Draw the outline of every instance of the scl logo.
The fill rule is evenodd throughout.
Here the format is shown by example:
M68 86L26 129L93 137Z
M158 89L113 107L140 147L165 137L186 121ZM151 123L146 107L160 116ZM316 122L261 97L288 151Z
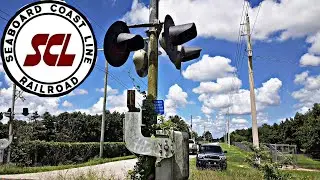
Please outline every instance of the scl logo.
M40 1L28 5L19 10L10 20L6 27L1 40L2 45L1 54L4 69L11 80L24 91L43 97L58 97L69 93L83 82L92 71L96 61L97 51L96 40L91 25L84 15L71 6L63 2L55 1Z
M25 61L24 66L34 66L38 65L41 60L41 54L38 48L39 48L40 45L47 45L43 57L44 62L49 66L72 66L75 56L75 54L66 54L66 51L70 40L71 34L56 34L52 36L49 39L49 34L38 34L33 37L32 42L32 46L36 52L36 54L28 55L27 56ZM50 53L51 48L56 45L61 45L63 46L62 50L60 54L54 54L54 55Z

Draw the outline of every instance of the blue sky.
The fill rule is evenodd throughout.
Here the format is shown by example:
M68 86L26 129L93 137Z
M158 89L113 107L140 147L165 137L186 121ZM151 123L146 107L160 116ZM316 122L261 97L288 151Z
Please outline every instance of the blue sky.
M249 96L246 96L249 88L247 59L245 49L245 41L237 42L240 20L243 4L243 0L231 0L227 2L219 0L186 0L182 2L178 0L160 0L160 20L162 21L165 14L170 13L177 24L195 22L198 30L198 37L185 45L202 47L203 49L199 58L182 65L182 72L178 71L165 55L159 56L159 70L158 99L166 100L166 112L176 113L189 122L191 114L195 119L195 130L202 133L204 127L212 132L215 136L219 136L223 133L227 116L224 113L227 106L234 110L231 116L231 129L251 127L251 116L247 113ZM257 98L258 114L258 122L263 123L276 123L283 118L292 117L298 111L304 112L313 103L320 101L320 57L318 57L320 50L320 25L316 23L320 17L320 2L316 0L305 2L298 0L293 0L289 2L265 0L266 1L252 0L248 9L251 20L251 27L256 21L253 35L253 60L255 85L258 90ZM109 26L115 21L121 19L125 20L128 24L146 22L148 17L147 8L149 1L92 0L66 0L67 3L77 8L88 17L93 27L98 43L98 47L102 47L104 36ZM101 113L101 98L103 94L96 89L103 87L103 73L100 69L104 67L105 59L104 55L100 51L95 69L82 85L70 95L58 98L42 99L26 94L26 101L17 103L21 106L29 106L41 112L48 111L55 113L78 110L88 113ZM119 68L110 67L111 76L108 83L110 87L108 103L108 109L125 111L125 101L124 90L138 85L146 91L147 78L139 78L136 74L131 57L132 53L125 65ZM18 9L27 4L35 1L23 0L5 0L0 9L0 16L9 19ZM5 111L10 103L10 92L11 85L4 73L0 71L1 92L0 97L0 110ZM235 98L231 103L224 101L229 92L225 80L229 77L233 77L231 68L235 68L241 85L232 84L236 88ZM6 24L5 20L0 19L0 32L2 33ZM202 73L197 71L195 67L208 67ZM131 31L145 36L143 29ZM196 94L194 89L199 87L202 82L203 86ZM217 83L218 78L222 79L221 84ZM235 53L240 46L240 53ZM220 62L227 62L223 66ZM133 82L130 76L134 78Z

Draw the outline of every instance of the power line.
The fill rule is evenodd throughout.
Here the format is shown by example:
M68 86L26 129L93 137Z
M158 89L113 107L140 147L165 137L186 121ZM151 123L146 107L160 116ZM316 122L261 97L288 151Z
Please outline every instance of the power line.
M251 36L253 34L256 22L257 22L257 20L260 10L262 2L259 4L259 6L258 11L256 17L251 31Z
M0 18L8 22L9 20L1 16L0 17Z
M4 11L0 9L0 13L1 12L6 15L10 17L10 15Z
M104 70L105 69L101 67L97 65L96 64L95 69L96 69L104 73L106 73L114 80L125 89L129 89L129 87L114 75L109 71L107 72ZM135 97L137 98L141 101L142 101L144 100L139 97ZM141 107L143 106L139 103L137 104Z
M103 32L105 32L105 29L97 23L94 19L90 18L89 17L85 11L83 9L76 5L76 1L74 1L74 6L81 10L83 14L85 14L88 19L93 21L102 31ZM68 0L70 1L72 0Z

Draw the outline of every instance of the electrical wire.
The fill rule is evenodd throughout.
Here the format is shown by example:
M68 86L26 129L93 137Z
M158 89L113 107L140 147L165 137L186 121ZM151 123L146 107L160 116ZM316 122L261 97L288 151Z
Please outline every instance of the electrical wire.
M262 1L259 5L257 14L252 28L250 36L252 33L253 35L254 30L258 17L261 7Z
M0 19L4 20L8 22L9 20L1 16L0 15Z

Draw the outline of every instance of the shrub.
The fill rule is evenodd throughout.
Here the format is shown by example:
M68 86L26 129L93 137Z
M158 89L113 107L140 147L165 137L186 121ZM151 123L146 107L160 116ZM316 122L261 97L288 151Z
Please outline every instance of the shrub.
M31 141L27 142L24 142L12 144L12 148L11 159L12 162L22 166L41 166L48 165L52 166L64 164L74 164L86 162L90 159L97 157L99 151L100 143L96 142L88 143L79 143L57 142ZM125 148L125 143L121 142L111 142L109 143L104 143L104 158L110 158L131 155L131 153Z

